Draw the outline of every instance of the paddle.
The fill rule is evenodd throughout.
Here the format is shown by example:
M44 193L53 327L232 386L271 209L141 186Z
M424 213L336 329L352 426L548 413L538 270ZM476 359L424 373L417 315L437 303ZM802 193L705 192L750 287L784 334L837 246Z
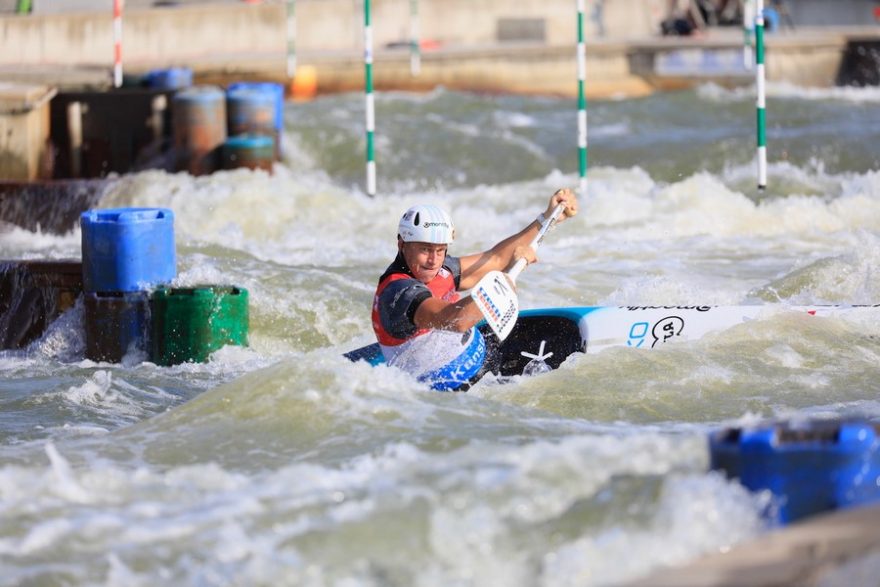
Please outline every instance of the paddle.
M517 320L519 307L517 294L511 285L527 265L528 261L522 257L506 275L500 271L494 270L487 273L477 284L473 289L471 295L475 303L482 313L486 321L500 340L505 340L513 328ZM546 233L552 228L565 206L560 203L542 224L537 235L529 245L536 250L541 243Z

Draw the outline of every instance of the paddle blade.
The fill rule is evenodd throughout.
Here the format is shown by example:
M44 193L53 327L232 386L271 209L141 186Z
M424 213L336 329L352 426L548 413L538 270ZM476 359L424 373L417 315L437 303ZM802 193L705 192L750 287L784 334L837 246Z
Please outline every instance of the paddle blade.
M518 297L506 276L501 271L489 271L477 284L473 289L471 294L474 302L482 313L486 321L498 338L503 341L509 335L515 324L518 316Z

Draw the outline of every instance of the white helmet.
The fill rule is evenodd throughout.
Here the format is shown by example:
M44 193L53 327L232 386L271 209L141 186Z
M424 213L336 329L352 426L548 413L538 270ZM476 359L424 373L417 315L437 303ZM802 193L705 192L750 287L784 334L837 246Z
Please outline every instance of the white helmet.
M401 218L398 228L398 233L403 242L423 242L435 244L451 244L454 239L454 227L451 219L447 212L435 205L416 205L407 210Z

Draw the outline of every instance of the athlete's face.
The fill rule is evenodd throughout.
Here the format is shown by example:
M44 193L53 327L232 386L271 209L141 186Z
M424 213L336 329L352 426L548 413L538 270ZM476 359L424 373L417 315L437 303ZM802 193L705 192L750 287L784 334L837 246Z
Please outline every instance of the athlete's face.
M399 245L405 261L415 278L424 283L430 282L437 274L441 268L445 259L447 249L447 245L443 244L438 244L418 242L405 242L399 241Z

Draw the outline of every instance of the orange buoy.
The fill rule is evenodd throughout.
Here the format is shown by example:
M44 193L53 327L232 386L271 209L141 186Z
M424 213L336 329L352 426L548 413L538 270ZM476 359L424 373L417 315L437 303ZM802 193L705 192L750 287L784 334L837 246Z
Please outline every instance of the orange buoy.
M310 65L303 65L297 67L295 75L290 83L290 94L294 101L308 101L313 99L317 93L317 72L315 67Z

